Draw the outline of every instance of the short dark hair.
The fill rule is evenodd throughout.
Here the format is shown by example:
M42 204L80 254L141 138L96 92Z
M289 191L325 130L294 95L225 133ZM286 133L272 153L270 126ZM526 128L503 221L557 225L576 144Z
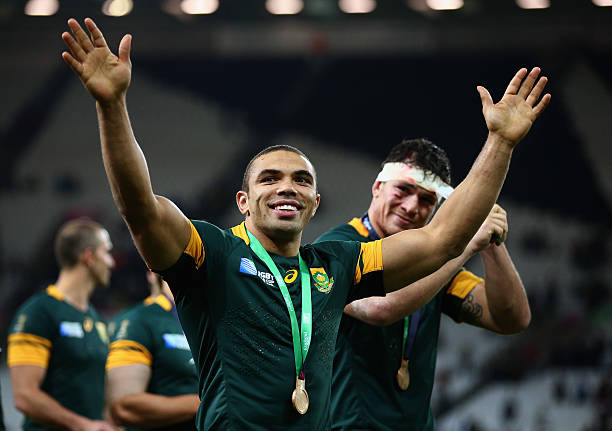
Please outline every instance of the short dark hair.
M445 151L427 139L423 138L405 139L399 144L393 147L381 165L383 167L385 163L394 162L401 162L410 161L426 171L435 174L448 184L451 185L451 172L450 161Z
M69 221L61 227L56 236L54 245L56 258L60 268L72 268L77 264L80 256L87 248L97 248L101 243L98 232L105 229L100 224L89 219L80 218Z
M255 155L248 163L243 175L242 186L242 190L248 193L249 189L249 185L248 183L252 168L252 165L256 159L264 155L272 152L281 151L286 151L295 153L305 158L310 162L308 158L303 152L296 148L289 145L281 144L267 147ZM316 178L316 171L315 173L315 180Z

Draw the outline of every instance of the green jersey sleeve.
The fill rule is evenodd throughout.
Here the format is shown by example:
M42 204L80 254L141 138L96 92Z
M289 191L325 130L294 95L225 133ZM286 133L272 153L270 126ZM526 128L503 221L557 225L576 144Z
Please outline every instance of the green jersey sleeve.
M439 293L442 297L442 312L446 314L458 323L461 323L460 314L462 303L469 294L476 286L484 281L482 278L477 276L464 268L461 268L453 277L445 287Z
M56 325L47 308L45 298L41 295L37 295L25 303L17 312L10 326L8 341L8 363L9 367L17 365L35 365L47 368L55 336L57 330ZM70 328L63 328L67 330Z
M116 328L109 348L109 352L107 360L106 370L121 366L135 364L142 364L151 366L153 359L152 336L147 324L142 318L142 314L132 310L122 315L116 324Z

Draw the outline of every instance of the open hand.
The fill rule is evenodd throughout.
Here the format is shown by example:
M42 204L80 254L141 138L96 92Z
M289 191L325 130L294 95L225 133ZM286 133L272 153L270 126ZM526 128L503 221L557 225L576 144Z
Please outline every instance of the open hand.
M484 87L478 85L477 89L480 95L483 108L483 114L490 133L496 134L501 138L512 148L527 134L536 118L542 113L550 101L551 95L547 93L540 99L541 95L548 80L545 76L537 80L540 73L540 67L534 67L527 75L527 69L523 68L518 71L510 82L501 100L494 104L490 94Z
M67 21L73 35L67 32L62 33L62 38L71 52L62 52L62 58L79 77L87 90L98 102L103 103L112 101L123 97L130 83L131 75L131 63L130 59L131 35L125 35L122 39L119 46L118 57L110 51L102 33L90 18L86 18L84 22L91 36L87 34L75 19L71 18Z

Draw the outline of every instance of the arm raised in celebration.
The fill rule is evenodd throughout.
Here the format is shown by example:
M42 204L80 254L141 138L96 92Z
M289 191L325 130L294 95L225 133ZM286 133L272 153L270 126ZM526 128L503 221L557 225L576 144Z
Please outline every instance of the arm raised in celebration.
M139 251L151 268L165 269L177 261L189 240L190 232L189 222L183 214L170 200L154 194L145 157L133 133L127 109L126 94L130 84L132 68L130 58L132 35L125 35L119 44L118 56L110 51L102 33L90 17L84 20L88 35L76 20L71 18L67 21L72 33L64 32L62 38L71 52L62 52L62 58L78 76L89 93L95 99L97 112L104 165L115 203L126 222Z
M535 120L543 111L549 103L551 96L547 94L540 98L547 81L546 76L539 79L540 69L536 67L528 74L526 69L520 69L510 82L502 99L494 104L489 92L483 87L477 87L482 103L484 116L489 132L487 141L467 176L444 204L440 208L429 224L423 228L401 232L386 238L382 242L385 287L388 292L398 289L432 273L449 260L461 255L468 243L478 230L496 201L506 176L513 150L518 143L527 133Z

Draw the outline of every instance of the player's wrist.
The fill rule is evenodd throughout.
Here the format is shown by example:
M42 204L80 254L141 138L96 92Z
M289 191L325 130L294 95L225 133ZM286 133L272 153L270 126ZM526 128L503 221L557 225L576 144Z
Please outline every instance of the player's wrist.
M70 424L69 425L69 429L72 431L85 431L89 429L91 421L85 417L75 414Z
M503 151L509 154L511 154L515 146L518 144L519 140L510 139L506 137L498 131L489 131L487 140L487 144L496 147L499 151Z
M126 98L126 92L122 92L112 97L104 99L96 99L96 105L98 109L104 112L111 111L119 109L126 109L127 105Z

